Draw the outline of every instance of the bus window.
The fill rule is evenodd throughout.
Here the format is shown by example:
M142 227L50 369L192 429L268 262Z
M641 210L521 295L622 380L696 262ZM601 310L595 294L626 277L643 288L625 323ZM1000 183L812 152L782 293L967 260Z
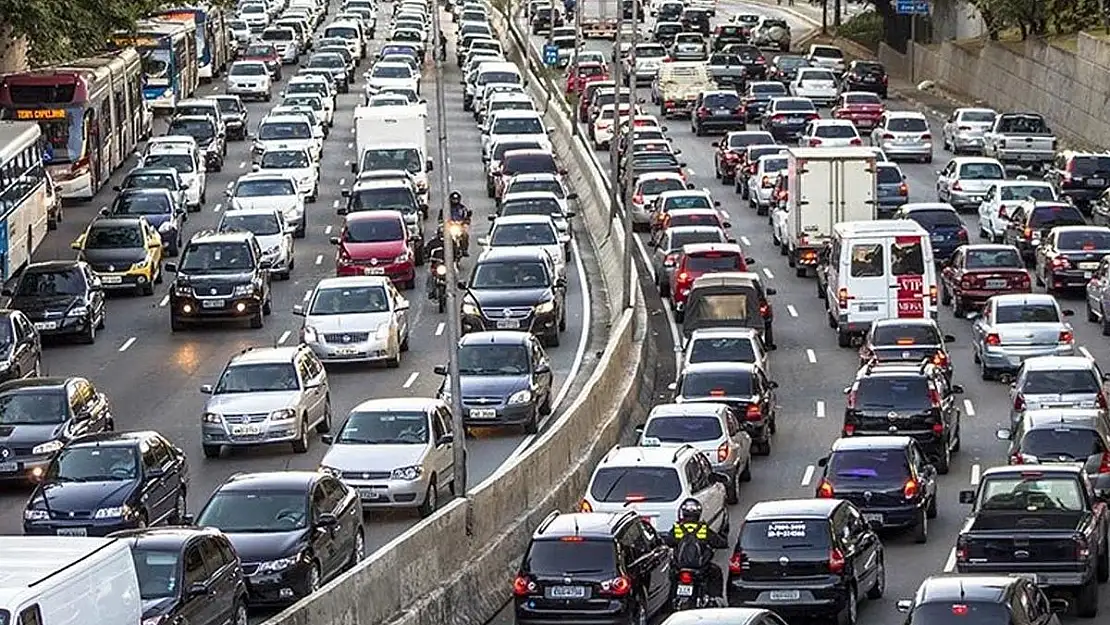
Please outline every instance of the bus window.
M150 86L170 86L171 82L171 51L167 49L148 48L141 50L143 70L146 82Z

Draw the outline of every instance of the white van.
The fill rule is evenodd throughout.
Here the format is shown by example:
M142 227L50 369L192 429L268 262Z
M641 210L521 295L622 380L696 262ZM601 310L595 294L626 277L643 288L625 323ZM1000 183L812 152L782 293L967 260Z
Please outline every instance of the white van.
M936 318L938 309L936 268L929 234L922 226L911 220L899 221L846 221L835 225L831 241L822 253L821 264L818 270L818 295L825 300L829 326L837 330L838 346L850 347L854 337L865 335L874 321L889 318Z
M134 562L127 542L114 539L99 538L38 536L0 536L0 623L7 625L64 625L81 622L102 625L138 625L142 619L142 601Z

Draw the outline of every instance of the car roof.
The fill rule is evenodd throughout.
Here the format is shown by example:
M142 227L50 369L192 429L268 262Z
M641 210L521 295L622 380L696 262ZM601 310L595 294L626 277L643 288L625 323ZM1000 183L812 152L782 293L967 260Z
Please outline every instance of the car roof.
M685 255L690 255L713 252L721 252L739 255L743 255L743 250L739 244L731 243L697 243L695 244L689 244L684 246L683 251Z
M1093 410L1089 414L1069 415L1062 414L1057 410L1038 410L1036 411L1026 411L1022 413L1022 418L1026 431L1033 429L1044 429L1060 427L1068 427L1078 429L1089 429L1106 431L1105 418Z
M619 512L585 512L565 513L553 512L543 521L533 534L533 540L548 540L562 536L580 536L590 538L613 539L615 527L625 518L634 515L634 511L626 510Z
M715 272L707 273L697 277L694 281L692 287L693 290L717 287L757 287L761 285L761 280L758 274L751 272L737 272Z
M750 340L754 340L759 338L759 332L756 328L738 327L733 327L725 328L703 328L694 330L687 340L687 343L700 339L735 338L746 338Z
M252 207L254 208L245 208L233 209L224 211L224 216L244 216L265 215L270 216L274 215L281 216L281 211L276 208Z
M691 233L699 233L703 232L708 233L722 233L720 226L706 225L681 225L679 226L671 226L666 229L666 233L672 234ZM690 211L693 213L709 211L713 209L677 209L671 214L691 214L684 211Z
M1058 306L1058 302L1054 296L1043 293L1011 293L1007 294L994 295L989 299L1001 304L1052 304Z
M1072 475L1084 472L1084 467L1070 464L1039 464L1037 465L1003 465L991 467L982 471L981 478L985 478L996 474L1008 475L1028 473L1033 474L1066 475Z
M533 224L537 225L542 224L550 225L552 221L551 217L547 215L524 214L520 215L499 216L494 223L495 227L499 225L517 225L522 224L526 225Z
M287 114L268 114L261 120L260 124L271 123L287 123L296 122L309 123L303 115Z
M6 381L0 385L0 393L12 391L18 391L26 389L52 389L61 391L73 377L48 376L44 377L24 378ZM51 262L67 262L65 261L48 261Z
M292 362L294 358L301 350L301 346L279 346L275 347L249 347L232 357L228 364L229 366L242 364L261 363L283 363Z
M528 246L514 246L512 247L503 247L491 248L482 252L477 261L480 264L487 261L492 262L521 261L540 261L549 262L551 259L549 254L542 247Z
M264 472L242 473L233 475L225 482L217 488L217 492L250 492L260 489L298 490L306 489L314 484L325 475L315 471L291 471L284 470Z
M348 213L345 217L345 223L358 222L381 221L389 220L403 221L404 217L400 211L392 210L372 210L368 211L359 211Z
M531 334L527 332L498 330L484 331L469 333L460 338L459 345L489 344L498 345L529 345L531 338Z
M72 440L67 444L68 448L76 447L105 446L130 447L145 441L159 434L150 430L142 430L140 431L107 431L84 435L79 438Z
M704 189L682 189L680 190L668 190L660 194L660 199L663 200L678 197L690 196L692 195L711 199L711 192Z
M266 180L295 181L291 174L278 170L260 170L260 171L243 174L239 176L235 183L237 185L242 182L262 180Z
M813 126L850 126L855 127L854 122L843 119L821 119L813 121Z
M348 276L328 278L321 279L316 285L314 290L320 290L336 288L378 286L385 287L390 283L390 279L386 276L358 275L360 276Z
M958 156L951 159L952 162L958 165L973 164L1000 164L997 160L993 158L977 156Z
M956 212L956 210L951 204L944 202L911 202L902 205L901 210L908 212L923 211L937 211Z
M1027 371L1061 370L1076 369L1095 369L1095 362L1091 359L1085 356L1080 355L1078 356L1038 356L1025 359L1022 364L1022 368Z
M1052 229L1057 232L1082 232L1097 231L1106 233L1110 233L1110 227L1094 225L1066 225L1062 226L1056 226Z
M792 499L772 500L756 502L749 510L744 520L751 521L782 519L827 519L836 508L841 504L841 500L833 499Z
M872 322L872 327L889 325L892 326L919 326L939 329L938 325L934 319L930 318L908 318L898 317L896 318L885 318L876 320Z
M138 227L142 223L146 221L145 217L138 215L133 216L123 215L114 215L110 216L97 217L88 224L90 229L95 226L118 227Z
M881 436L845 437L836 439L831 446L831 452L865 450L896 449L903 449L910 446L914 440L906 436Z
M237 242L246 242L254 238L253 233L245 231L224 231L220 232L213 230L205 230L196 232L191 238L189 242L190 245L200 243Z
M40 261L31 263L24 269L24 273L31 272L50 272L54 271L74 269L83 265L83 261L75 259L69 260L56 260Z
M682 417L715 415L720 412L731 410L727 404L710 402L693 402L691 403L676 403L660 404L655 406L650 410L647 418L648 420L658 417Z
M161 175L170 174L176 176L178 173L176 169L169 167L140 166L134 168L127 173L125 177L133 175Z
M603 468L622 467L649 466L659 467L664 466L674 466L687 457L692 453L701 453L692 447L684 446L677 449L668 447L644 447L640 446L622 447L618 445L612 448L600 461L597 466L597 471Z
M205 536L217 536L222 534L217 528L193 526L164 526L162 527L147 527L140 529L130 529L112 533L110 537L130 541L133 547L156 550L166 550L179 548L193 538Z
M914 111L887 110L885 113L888 118L909 118L926 120L925 114Z
M1020 578L997 575L946 575L944 576L931 576L922 582L916 594L915 604L919 605L925 603L998 603L1002 601L1011 586L1020 582Z
M745 372L754 373L757 369L757 365L751 363L728 361L718 361L716 362L708 362L692 363L686 366L682 372L682 376L690 373Z

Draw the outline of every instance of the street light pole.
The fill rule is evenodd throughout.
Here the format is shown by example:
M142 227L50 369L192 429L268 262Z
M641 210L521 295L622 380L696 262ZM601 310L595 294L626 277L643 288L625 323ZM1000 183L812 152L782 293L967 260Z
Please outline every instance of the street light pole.
M634 262L633 231L631 215L626 205L623 217L625 271L624 282L626 287L625 308L631 308L635 306ZM632 17L633 33L630 54L630 70L629 74L630 94L630 112L628 132L633 132L637 99L636 49L640 36L639 24L641 0L632 0ZM623 5L620 13L623 15Z
M445 230L443 236L446 290L448 372L453 424L454 493L459 497L465 497L467 490L467 460L465 428L462 409L458 356L461 324L456 285L458 280L456 268L454 242L450 232ZM445 224L450 216L449 196L451 181L448 154L448 138L446 117L444 65L446 61L445 46L441 46L439 54L435 55L435 83L436 113L438 132L439 166L442 194L440 198L441 215ZM437 41L444 41L445 34L442 29L441 10L437 6L433 12L433 25Z
M620 54L621 33L623 26L623 7L621 2L617 2L616 30L614 48L614 66L613 71L616 93L614 104L613 132L610 143L610 218L620 216L620 174L618 148L620 140L620 111L624 86L622 61Z
M585 0L576 0L575 5L575 33L576 39L574 57L575 61L574 66L570 68L573 75L577 76L578 58L584 46L584 41L582 35L582 8L578 3ZM583 97L583 90L581 85L579 85L578 94L571 111L572 117L572 132L575 137L579 136L581 132L579 125L579 113L580 107L577 101Z

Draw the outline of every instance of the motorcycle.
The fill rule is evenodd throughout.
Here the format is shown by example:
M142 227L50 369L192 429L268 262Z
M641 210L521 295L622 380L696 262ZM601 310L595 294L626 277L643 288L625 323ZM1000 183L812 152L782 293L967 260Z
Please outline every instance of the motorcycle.
M686 610L713 607L718 607L719 603L715 598L709 595L705 586L705 581L700 572L692 569L680 569L677 576L672 609L676 612Z
M466 222L454 221L448 221L445 225L446 231L452 239L453 249L457 255L468 255L469 251L469 234Z
M443 248L435 248L430 253L429 257L431 265L431 274L429 278L432 282L429 288L429 298L437 301L437 308L439 313L445 313L446 301L447 266L443 260Z

